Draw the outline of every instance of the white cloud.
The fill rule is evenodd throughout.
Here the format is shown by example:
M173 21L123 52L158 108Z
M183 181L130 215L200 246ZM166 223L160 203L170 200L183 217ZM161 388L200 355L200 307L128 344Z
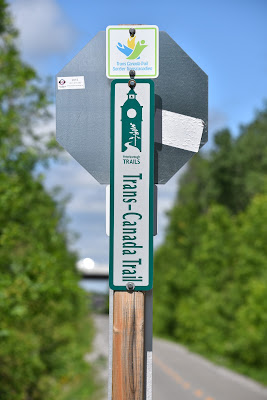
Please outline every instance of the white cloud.
M101 185L82 167L71 157L67 162L52 164L51 168L46 175L46 187L50 189L55 186L59 185L62 189L64 194L70 194L71 198L66 207L67 215L70 219L70 229L79 234L79 237L72 247L78 251L80 257L90 257L99 263L108 263L108 254L109 250L108 239L105 232L105 215L106 211L105 192L105 185Z
M212 134L219 130L227 127L229 121L227 115L223 112L217 109L213 108L209 110L209 133Z
M165 236L165 231L168 224L168 218L166 214L172 207L174 203L177 192L180 177L184 171L184 168L173 177L164 185L158 185L158 233L156 237L154 237L154 248L158 247L163 241Z
M16 27L19 29L20 33L19 41L22 52L28 56L43 57L50 55L67 52L72 47L77 36L77 32L73 25L69 20L55 0L16 0L11 3L11 11L14 17Z

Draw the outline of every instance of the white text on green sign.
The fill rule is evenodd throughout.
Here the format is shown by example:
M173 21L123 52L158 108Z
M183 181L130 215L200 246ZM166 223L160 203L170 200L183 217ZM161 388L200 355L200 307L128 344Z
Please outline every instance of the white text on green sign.
M154 134L153 130L154 108L154 86L152 81L146 80L139 80L135 89L130 89L126 81L112 81L111 108L111 182L110 205L110 287L114 290L126 290L126 284L131 281L135 286L138 290L149 290L152 286L153 262L153 210Z

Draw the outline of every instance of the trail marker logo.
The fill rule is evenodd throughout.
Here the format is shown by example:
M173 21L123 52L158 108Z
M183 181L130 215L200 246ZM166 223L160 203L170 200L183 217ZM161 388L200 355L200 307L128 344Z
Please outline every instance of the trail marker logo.
M149 45L145 44L145 40L137 41L137 44L136 41L136 35L133 37L131 37L127 39L127 46L120 43L119 42L117 46L118 50L125 54L127 59L132 59L132 60L136 59L140 59L140 56L143 51L143 50Z
M132 88L127 94L128 98L121 108L122 108L122 152L138 154L142 151L141 135L142 123L142 107L136 98L137 94Z
M149 78L156 78L159 73L159 47L158 26L138 25L139 26L134 26L135 34L132 38L129 33L129 29L133 26L108 26L106 30L106 76L111 79L116 78L129 78L129 70L135 70L135 78L140 78L144 77Z

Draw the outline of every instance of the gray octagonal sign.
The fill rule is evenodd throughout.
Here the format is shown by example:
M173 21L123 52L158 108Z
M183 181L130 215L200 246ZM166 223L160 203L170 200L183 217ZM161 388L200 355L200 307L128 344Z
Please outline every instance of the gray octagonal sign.
M57 74L56 91L56 128L58 141L100 184L109 184L110 160L110 85L111 81L106 77L106 33L101 31ZM166 32L159 32L159 76L155 80L155 183L164 184L208 141L208 77L198 66L177 44Z

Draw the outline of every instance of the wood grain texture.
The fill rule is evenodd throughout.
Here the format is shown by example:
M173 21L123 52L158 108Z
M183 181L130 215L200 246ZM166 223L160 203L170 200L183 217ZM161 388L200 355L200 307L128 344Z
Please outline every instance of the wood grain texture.
M113 307L114 307L113 316L113 355L112 378L112 400L144 400L144 293L140 292L135 292L131 293L125 292L114 292Z

